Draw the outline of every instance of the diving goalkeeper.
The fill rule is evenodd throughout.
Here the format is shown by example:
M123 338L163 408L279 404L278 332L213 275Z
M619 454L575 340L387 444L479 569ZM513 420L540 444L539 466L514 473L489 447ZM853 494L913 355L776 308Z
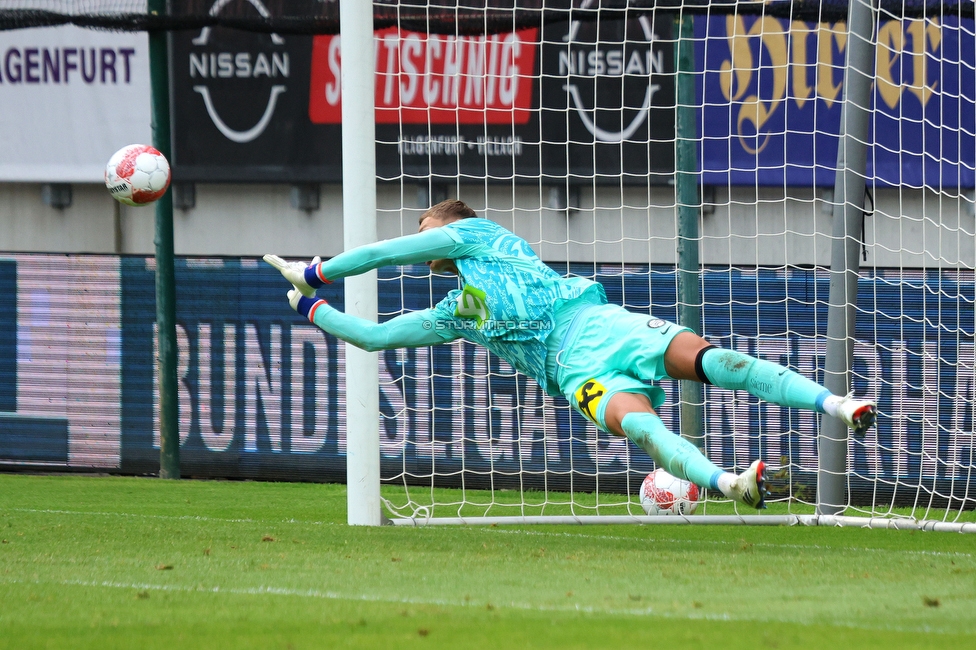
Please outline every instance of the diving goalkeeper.
M602 284L581 277L562 277L543 263L524 240L490 220L479 218L463 201L447 200L432 207L421 216L419 233L355 248L322 263L317 257L308 265L267 254L264 258L295 286L287 295L291 307L328 333L367 351L435 345L463 338L483 346L541 385L549 395L563 395L578 412L605 431L629 438L670 473L756 509L765 507L765 465L758 459L740 475L723 471L689 442L668 430L656 412L665 400L662 388L648 384L667 378L698 381L733 390L744 390L762 399L786 407L807 409L837 417L859 433L874 425L877 403L833 395L826 388L778 364L714 346L686 327L608 303ZM433 272L459 275L462 289L453 290L433 308L407 313L379 324L342 313L316 297L316 289L331 281L388 265L407 265L427 262Z

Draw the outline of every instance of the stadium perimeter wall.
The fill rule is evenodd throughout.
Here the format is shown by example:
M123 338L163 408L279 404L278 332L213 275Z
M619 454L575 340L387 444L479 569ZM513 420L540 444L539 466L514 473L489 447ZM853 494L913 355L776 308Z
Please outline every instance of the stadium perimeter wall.
M0 253L0 352L0 468L54 469L154 474L159 468L158 398L155 388L154 257L135 255ZM184 476L343 481L345 448L344 347L285 306L281 276L257 257L178 257L177 262L177 326L181 468ZM461 342L427 349L387 351L379 355L382 475L386 480L437 484L472 488L509 487L634 492L651 462L626 440L600 433L559 398L552 398L481 348ZM975 286L973 272L927 272L907 279L899 269L863 273L857 302L877 317L858 323L854 389L877 397L885 416L874 430L847 443L852 504L971 504L976 485L971 469L976 350L971 334L961 337L932 323L970 318ZM828 272L814 269L740 269L717 266L704 269L705 329L712 343L777 360L822 380ZM774 472L776 496L812 494L817 468L817 418L718 390L706 389L706 451L717 464L738 469L761 454ZM558 272L592 276L605 285L609 299L674 321L677 301L675 269L669 265L583 264L554 265ZM426 307L456 285L454 277L433 277L422 266L379 273L380 318ZM344 306L344 282L338 281L320 292L338 309ZM939 392L919 389L921 377L939 377ZM671 428L677 425L678 409L661 410ZM664 382L669 404L675 404L674 382ZM960 296L954 304L933 298L939 294Z
M555 210L545 207L549 197L537 187L499 187L461 186L458 196L477 210L526 238L546 261L644 264L675 263L676 211L671 187L582 189L579 210ZM319 208L308 212L291 206L291 186L284 185L197 184L195 207L174 211L175 249L177 255L262 255L269 251L288 257L333 256L342 251L341 187L321 185ZM719 188L707 194L702 223L702 260L703 264L830 266L831 192L820 188ZM43 203L40 183L0 183L0 251L153 255L154 215L151 208L131 208L115 203L100 184L72 184L72 205L61 210ZM976 219L971 196L950 197L916 189L879 189L874 197L876 209L866 220L865 238L867 257L863 266L893 268L976 267ZM378 226L380 239L414 232L427 195L417 186L381 185L378 192Z

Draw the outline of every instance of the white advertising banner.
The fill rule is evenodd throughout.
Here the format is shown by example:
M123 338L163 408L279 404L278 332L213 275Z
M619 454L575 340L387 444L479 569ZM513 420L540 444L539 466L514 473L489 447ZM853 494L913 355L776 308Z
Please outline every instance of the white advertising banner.
M70 26L0 31L0 182L56 182L71 183L102 182L105 164L113 153L126 144L151 142L149 57L148 38L145 32L109 32Z

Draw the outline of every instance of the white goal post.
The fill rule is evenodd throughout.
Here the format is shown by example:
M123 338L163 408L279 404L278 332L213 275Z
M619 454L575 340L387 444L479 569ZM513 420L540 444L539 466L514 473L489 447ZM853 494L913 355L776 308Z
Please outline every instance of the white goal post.
M373 50L356 44L372 40L373 18L371 3L347 3L339 5L343 39L341 50L343 65L341 81L343 101L342 109L343 220L344 246L347 250L376 240L376 159L373 145L375 125L372 119L374 100L372 83L374 64ZM346 344L346 408L347 520L350 525L379 525L381 520L379 457L379 399L377 355ZM346 312L369 321L377 318L376 271L345 280L346 296L356 296L355 300L346 300Z
M636 490L654 463L629 441L604 434L503 361L466 342L376 354L378 385L367 383L359 360L347 363L347 406L356 390L380 396L373 413L346 412L351 463L355 435L373 436L375 451L349 484L349 523L412 525L518 523L619 523L848 525L976 532L976 439L976 210L976 29L958 2L927 10L922 2L850 4L868 23L847 20L845 3L824 1L818 15L791 16L788 3L711 3L689 0L684 7L655 8L655 2L594 3L587 0L510 12L511 26L499 27L498 12L485 11L484 30L471 30L470 9L455 23L372 28L370 13L342 14L342 32L373 33L372 56L342 56L343 167L357 189L344 192L345 226L369 229L368 184L349 176L365 152L375 152L375 236L387 238L415 232L419 214L442 198L456 198L521 236L557 271L601 281L613 303L670 320L680 319L682 238L695 244L701 334L711 342L781 363L838 391L841 386L879 400L879 424L860 438L813 414L760 403L749 395L708 387L698 397L667 381L661 415L670 429L691 436L718 466L740 472L757 456L771 467L770 513L755 515L709 492L693 516L648 517ZM420 266L379 270L376 298L380 320L435 304L457 282ZM679 116L693 116L694 235L680 221L689 205L674 182L683 163ZM351 80L374 79L374 106L352 108ZM869 57L866 76L846 65L859 46ZM347 111L375 111L376 121L346 122ZM852 104L858 74L870 91ZM692 56L692 68L679 70L681 46ZM854 132L858 112L866 132Z

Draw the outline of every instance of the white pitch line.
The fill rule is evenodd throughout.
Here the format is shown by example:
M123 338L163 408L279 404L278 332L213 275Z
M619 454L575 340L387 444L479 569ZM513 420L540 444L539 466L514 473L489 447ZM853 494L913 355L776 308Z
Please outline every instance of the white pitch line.
M530 611L576 612L606 613L624 615L656 615L651 608L610 609L574 606L558 606L535 605L512 602L503 605L487 602L482 603L470 601L457 602L438 599L425 599L393 597L370 594L343 594L336 592L311 589L296 589L268 586L245 588L225 588L218 585L211 587L184 585L161 585L146 583L129 583L113 581L53 580L22 580L7 578L0 578L0 584L26 584L92 587L187 593L205 593L260 596L267 595L360 602L374 602L411 605L463 607L486 607L490 604L496 608L508 608ZM727 620L727 615L718 615L723 620Z
M877 631L936 633L954 634L958 631L924 625L920 626L865 625L849 622L832 622L828 624L783 616L742 616L725 613L655 611L651 608L608 608L576 605L558 606L511 602L503 604L487 601L483 602L393 597L371 594L349 594L311 589L296 589L267 586L247 588L224 588L217 585L211 587L180 585L161 585L146 583L129 583L114 581L53 580L49 581L0 578L0 584L51 585L182 593L223 594L250 596L277 596L360 602L371 602L401 605L477 608L509 609L528 612L577 613L622 616L648 616L679 620L702 620L728 622L782 623L816 627L824 626Z

